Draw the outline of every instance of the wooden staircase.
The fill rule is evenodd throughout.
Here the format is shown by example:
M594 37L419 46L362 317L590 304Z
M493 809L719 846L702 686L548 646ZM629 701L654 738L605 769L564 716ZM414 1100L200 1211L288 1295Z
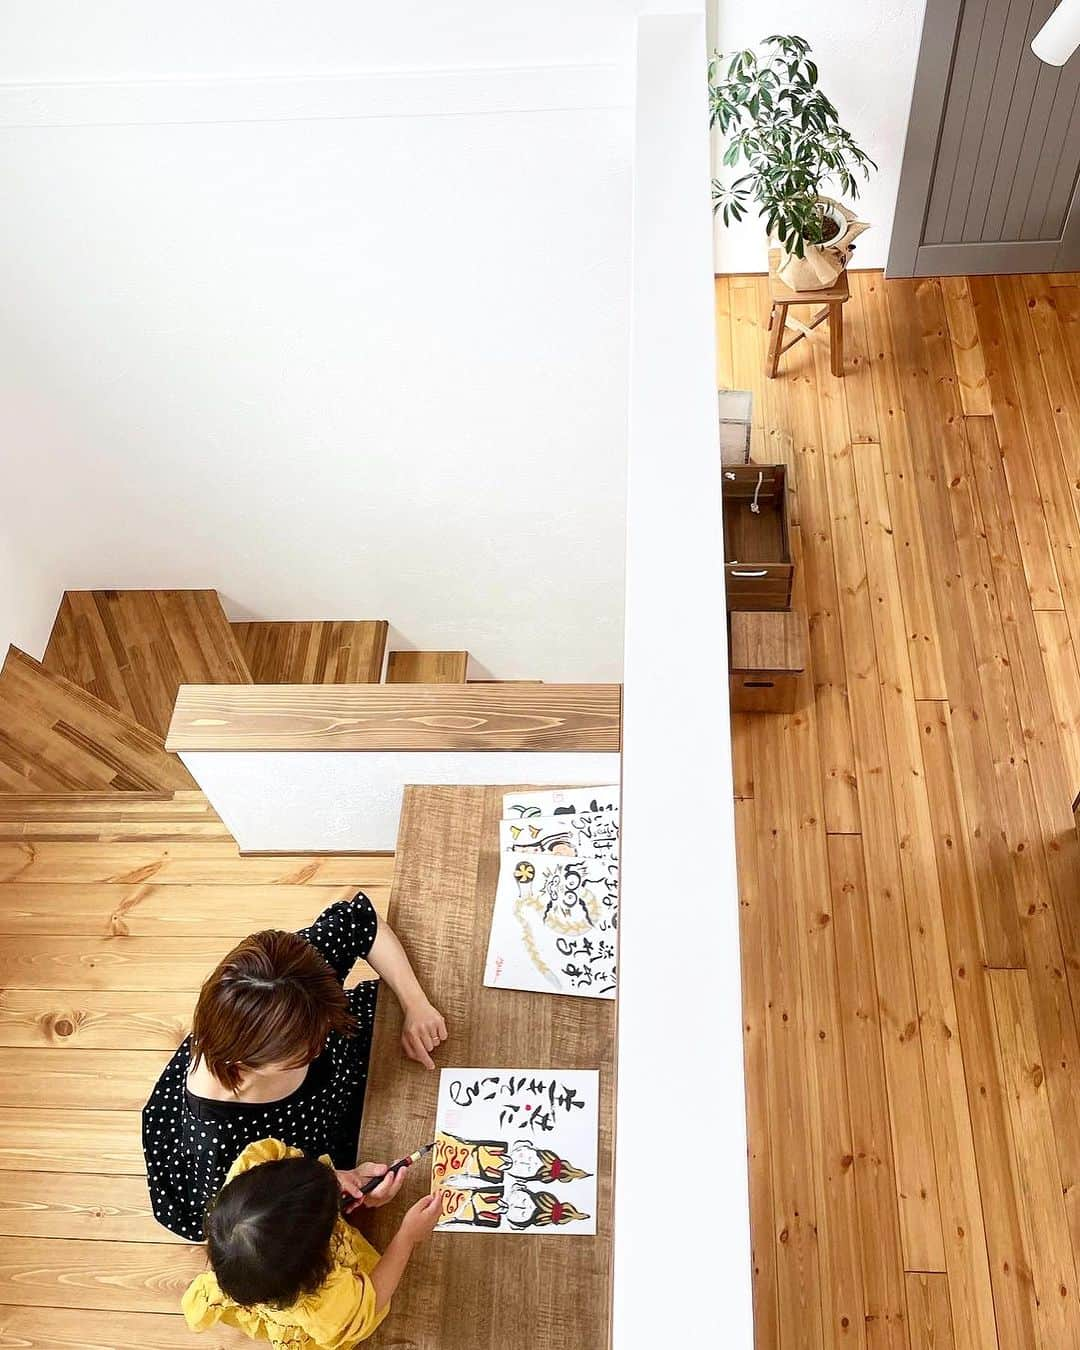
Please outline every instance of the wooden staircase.
M230 622L215 590L111 590L65 591L41 662L12 647L0 673L0 794L48 794L93 792L172 795L195 787L183 764L163 747L181 685L371 684L380 682L421 684L466 683L470 657L462 651L386 651L389 626L386 620Z
M166 733L180 683L253 683L252 675L215 590L104 590L65 591L42 662L47 669L61 675L161 737Z

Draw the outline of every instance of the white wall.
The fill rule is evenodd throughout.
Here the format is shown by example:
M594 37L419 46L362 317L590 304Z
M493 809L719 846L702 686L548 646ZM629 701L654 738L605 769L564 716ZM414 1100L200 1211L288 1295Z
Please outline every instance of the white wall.
M233 618L389 618L399 646L468 648L490 674L556 680L617 680L621 667L631 124L628 57L634 6L622 0L548 7L401 4L160 4L148 25L145 4L8 0L0 59L0 174L8 186L0 219L0 401L5 485L21 503L10 546L67 586L217 586ZM32 648L44 620L40 595L26 591L34 622L0 616L0 642L20 633Z
M43 651L57 607L60 587L34 551L14 544L6 522L0 520L0 665L10 643L38 655ZM23 504L16 498L4 498L3 515L13 515L23 510ZM4 463L4 456L0 454L0 472Z
M726 625L706 622L723 590L721 487L715 392L715 346L705 89L701 78L706 32L700 15L643 18L638 51L636 129L623 743L618 1026L618 1094L614 1276L614 1344L618 1347L703 1347L748 1350L753 1346L739 938L729 722L723 683L699 679L673 687L668 654L652 640L658 625L694 635L694 665L705 672L727 667ZM682 1206L675 1230L660 1233L655 1220L664 1181L648 1181L658 1158L679 1159L702 1149L709 1163L695 1173L696 1202ZM664 848L651 824L669 817L673 790L711 820L706 866L698 850ZM679 914L679 924L657 931L657 913Z
M855 204L861 217L874 226L858 240L853 267L883 268L887 257L919 43L926 0L861 0L849 5L825 5L813 0L772 0L766 5L745 4L745 0L716 0L716 44L725 52L756 45L770 33L794 33L805 37L813 47L823 89L837 107L841 121L880 167ZM718 220L715 228L716 270L720 272L765 271L767 262L762 221L752 214L740 224L725 230ZM719 135L714 138L714 173L721 178L732 174L720 165Z

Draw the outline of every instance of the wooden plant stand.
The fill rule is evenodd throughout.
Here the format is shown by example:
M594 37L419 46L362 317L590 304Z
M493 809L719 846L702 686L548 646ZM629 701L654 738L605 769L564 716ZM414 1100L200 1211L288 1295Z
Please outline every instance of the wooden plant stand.
M843 320L842 306L850 297L847 273L843 271L831 288L811 291L793 291L778 278L779 249L770 249L769 254L769 289L771 305L769 320L770 339L765 373L768 378L775 378L781 356L804 338L809 338L821 323L828 320L831 373L838 378L844 377ZM787 315L790 306L822 306L808 324ZM796 331L788 337L790 328Z

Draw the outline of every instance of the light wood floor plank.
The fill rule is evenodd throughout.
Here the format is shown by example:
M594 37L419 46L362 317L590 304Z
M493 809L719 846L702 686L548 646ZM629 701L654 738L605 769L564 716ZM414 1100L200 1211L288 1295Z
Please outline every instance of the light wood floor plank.
M392 855L352 855L339 857L302 855L240 857L234 845L210 841L161 845L95 845L56 843L0 843L0 883L7 881L41 884L61 882L126 884L133 885L152 880L157 885L281 884L295 886L388 885L392 880Z
M906 1275L907 1296L911 1333L911 1350L953 1350L955 1344L952 1312L946 1278L940 1275L915 1272Z
M1080 1303L1053 1126L1027 971L991 971L990 975L1001 1067L1007 1090L1014 1151L1043 1341L1046 1346L1080 1345Z
M0 1173L0 1235L13 1237L70 1238L124 1242L184 1243L169 1232L153 1218L145 1178L139 1176L11 1171Z
M186 1350L192 1350L191 1334L180 1314L136 1313L111 1311L106 1315L96 1315L81 1309L44 1308L24 1305L0 1306L0 1346L7 1350ZM199 1343L203 1350L224 1350L237 1347L234 1334L226 1331L204 1335Z
M206 976L236 943L232 937L176 937L163 944L158 938L119 937L105 938L49 936L11 936L0 942L0 985L8 989L37 990L197 990ZM372 977L365 963L358 963L350 980Z
M893 527L896 531L900 589L914 688L920 698L941 698L946 692L934 598L934 575L925 540L910 438L923 435L923 428L912 418L902 394L901 367L913 378L926 378L918 363L922 357L921 347L910 341L912 336L892 324L884 285L875 274L859 274L856 284L857 305L856 323L862 316L871 363Z
M1076 785L1076 791L1080 793L1080 677L1075 646L1067 617L1062 611L1039 611L1034 614L1049 692L1055 716L1057 736L1070 782Z
M876 986L874 952L868 916L868 901L861 835L829 835L828 850L832 922L835 938L846 1075L851 1114L853 1165L858 1203L859 1238L862 1252L866 1341L869 1350L908 1350L904 1299L903 1268L898 1201L891 1141L890 1108L882 1043L883 1019Z
M970 290L966 277L943 277L940 283L946 312L954 365L956 369L958 393L964 413L970 415L990 415L992 411L986 372Z
M260 885L239 886L78 883L42 884L11 882L0 885L0 935L29 935L156 938L191 937L239 937L268 928L298 929L312 922L328 906L340 900L349 900L362 889L380 914L385 914L389 890L388 884L320 886Z
M189 1282L206 1268L205 1250L201 1246L145 1243L118 1243L69 1239L46 1239L0 1236L0 1303L33 1302L44 1307L94 1309L102 1311L174 1313Z
M190 1029L196 991L132 991L112 989L100 990L0 989L0 1046L45 1049L71 1047L98 1049L162 1050L170 1053L177 1049Z
M1037 608L1062 608L1062 599L1044 507L1042 465L1036 467L1023 418L1006 340L1005 327L994 277L972 277L969 282L986 368L994 421L997 429L1000 451L1004 460L1031 602Z
M769 789L754 799L758 826L758 891L763 896L766 1004L766 1054L770 1066L768 1102L778 1304L784 1339L802 1350L820 1350L823 1345L822 1306L827 1297L819 1240L822 1227L817 1210L816 1174L812 1148L811 1085L805 1068L809 1029L800 959L799 925L792 906L779 900L795 887L797 822L790 816L790 768L773 718L756 718L753 730L754 758L758 777Z
M142 1176L145 1172L140 1141L141 1122L139 1113L115 1111L10 1108L0 1105L0 1170L99 1173Z

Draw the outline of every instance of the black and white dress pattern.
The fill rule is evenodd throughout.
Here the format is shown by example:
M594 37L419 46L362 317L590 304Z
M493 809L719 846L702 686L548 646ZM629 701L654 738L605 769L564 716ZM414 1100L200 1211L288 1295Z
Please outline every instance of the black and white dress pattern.
M315 1157L328 1153L339 1170L355 1166L370 1051L378 981L364 981L345 995L358 1025L358 1034L348 1038L331 1031L322 1054L310 1064L304 1080L290 1096L268 1103L222 1102L196 1097L186 1089L192 1038L186 1038L162 1073L142 1113L142 1138L152 1210L157 1220L175 1234L193 1241L203 1241L205 1210L223 1184L227 1170L249 1143L272 1136ZM325 957L342 983L357 959L367 958L377 933L378 917L368 897L359 891L353 900L334 903L300 934Z

